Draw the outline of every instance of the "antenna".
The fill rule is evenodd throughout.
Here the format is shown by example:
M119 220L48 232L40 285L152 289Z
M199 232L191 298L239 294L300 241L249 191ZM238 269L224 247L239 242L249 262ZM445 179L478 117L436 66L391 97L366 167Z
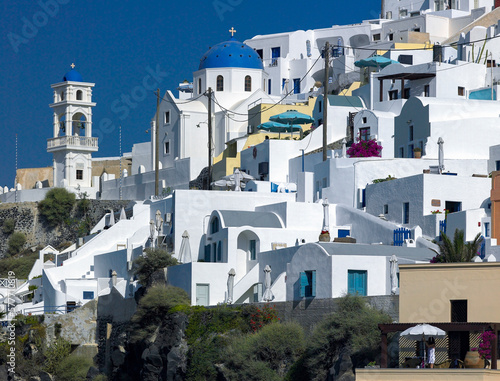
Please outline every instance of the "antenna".
M17 204L17 184L18 180L17 178L18 160L18 135L16 132L15 137L15 182L14 186L15 190L15 201Z
M120 124L119 129L119 144L120 170L119 193L119 200L122 200L122 128Z

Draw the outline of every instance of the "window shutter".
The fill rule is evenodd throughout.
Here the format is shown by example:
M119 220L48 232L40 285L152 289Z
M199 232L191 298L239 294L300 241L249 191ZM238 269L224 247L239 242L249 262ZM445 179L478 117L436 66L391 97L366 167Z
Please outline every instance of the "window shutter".
M316 295L316 271L312 271L312 292L311 296L315 297Z
M305 297L305 289L308 284L307 276L305 272L300 272L300 297Z
M355 275L353 272L349 271L348 272L348 294L355 294Z

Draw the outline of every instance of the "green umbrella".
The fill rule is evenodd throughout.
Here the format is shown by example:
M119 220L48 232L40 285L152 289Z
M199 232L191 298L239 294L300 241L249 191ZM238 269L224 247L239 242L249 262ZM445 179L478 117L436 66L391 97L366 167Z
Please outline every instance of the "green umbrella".
M306 114L301 113L295 110L287 110L286 112L270 117L270 121L282 123L290 125L297 124L306 124L314 122L314 118ZM300 129L301 134L303 129ZM291 130L293 136L293 129L292 131Z

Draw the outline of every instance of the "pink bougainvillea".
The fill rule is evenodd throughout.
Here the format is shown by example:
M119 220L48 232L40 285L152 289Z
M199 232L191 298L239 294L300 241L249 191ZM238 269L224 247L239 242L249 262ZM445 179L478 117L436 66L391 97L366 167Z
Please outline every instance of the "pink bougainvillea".
M491 359L491 351L492 345L494 341L495 335L492 331L486 331L482 333L480 337L480 341L478 351L481 358L487 359Z
M357 138L357 143L355 143L347 150L347 154L350 157L381 157L381 152L383 147L378 144L376 140L372 139L368 140L362 140L359 138Z

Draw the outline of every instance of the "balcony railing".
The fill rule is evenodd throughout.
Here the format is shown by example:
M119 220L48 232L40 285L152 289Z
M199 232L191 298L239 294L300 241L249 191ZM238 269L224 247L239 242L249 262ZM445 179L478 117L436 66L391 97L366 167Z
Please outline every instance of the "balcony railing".
M48 139L48 143L47 147L48 149L57 147L62 146L73 146L89 148L93 148L98 149L98 137L72 136L63 136L59 137Z

